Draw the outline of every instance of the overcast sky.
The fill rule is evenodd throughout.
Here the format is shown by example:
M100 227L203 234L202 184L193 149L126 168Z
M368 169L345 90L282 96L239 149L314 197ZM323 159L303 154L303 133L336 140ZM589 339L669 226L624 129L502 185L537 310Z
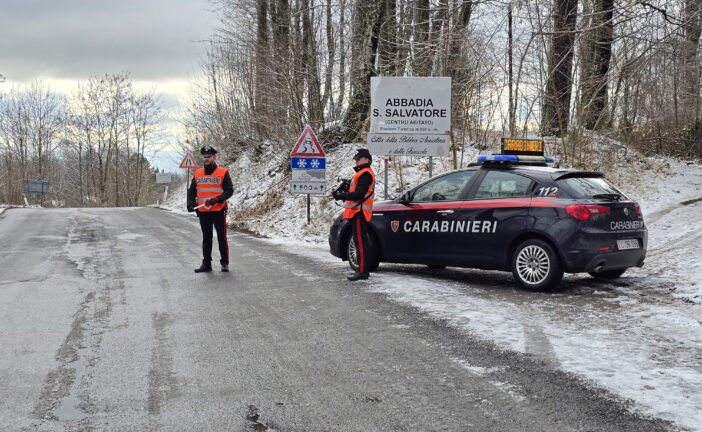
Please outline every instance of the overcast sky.
M6 83L0 83L0 91L8 91L13 87L29 84L40 79L53 90L67 94L75 91L78 81L84 81L93 76L129 72L136 87L144 90L155 88L167 115L165 127L174 134L178 124L175 117L188 94L190 81L200 75L199 63L204 56L207 44L218 23L213 5L207 0L0 0L0 74L6 78Z
M198 73L198 63L207 45L201 41L208 39L216 26L216 16L207 0L1 0L0 8L0 73L13 82L28 82L38 78L78 80L97 75L130 71L134 80L160 81L186 78L190 74Z

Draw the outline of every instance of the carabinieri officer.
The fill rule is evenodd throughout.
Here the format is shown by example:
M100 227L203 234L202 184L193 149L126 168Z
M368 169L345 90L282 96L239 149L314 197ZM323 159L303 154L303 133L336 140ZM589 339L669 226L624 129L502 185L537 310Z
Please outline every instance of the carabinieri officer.
M353 238L356 244L358 252L358 270L346 278L352 281L369 278L369 271L367 267L368 247L367 235L368 225L372 217L372 209L374 200L375 174L371 167L372 157L368 149L358 149L353 158L355 162L354 172L348 192L334 192L333 197L337 200L344 200L344 209L342 218L351 220Z
M221 272L229 272L229 251L226 233L226 224L227 200L233 195L233 184L227 168L218 166L216 162L217 151L212 146L205 146L200 149L204 162L204 167L196 170L187 195L187 208L189 212L195 211L198 215L203 237L202 246L203 258L201 266L193 271L197 272L212 272L211 261L213 226L217 233L220 254Z

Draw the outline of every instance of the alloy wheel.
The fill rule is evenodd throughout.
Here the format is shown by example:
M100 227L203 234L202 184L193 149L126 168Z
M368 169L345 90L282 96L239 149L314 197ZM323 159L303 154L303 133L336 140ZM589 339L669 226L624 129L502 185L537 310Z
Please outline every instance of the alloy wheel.
M551 265L549 257L546 251L542 248L533 244L525 247L519 252L516 261L516 269L520 279L526 283L532 285L536 285L544 281L548 277Z

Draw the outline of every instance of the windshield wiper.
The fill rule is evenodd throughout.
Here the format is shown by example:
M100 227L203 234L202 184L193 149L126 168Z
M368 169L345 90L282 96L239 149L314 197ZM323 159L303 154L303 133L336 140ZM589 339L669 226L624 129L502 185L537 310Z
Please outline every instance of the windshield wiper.
M599 199L606 199L610 200L617 201L621 198L621 194L611 193L605 193L603 194L596 194L592 196L592 198Z

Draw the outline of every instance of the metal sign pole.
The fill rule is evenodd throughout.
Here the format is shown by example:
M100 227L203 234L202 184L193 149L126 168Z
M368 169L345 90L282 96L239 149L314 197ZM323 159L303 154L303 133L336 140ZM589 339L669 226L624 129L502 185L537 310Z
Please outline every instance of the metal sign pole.
M384 160L385 164L384 175L384 199L388 200L388 172L389 158L385 156Z
M310 194L307 194L307 224L311 223L310 222Z
M433 157L431 156L429 156L429 177L431 178L433 175Z

